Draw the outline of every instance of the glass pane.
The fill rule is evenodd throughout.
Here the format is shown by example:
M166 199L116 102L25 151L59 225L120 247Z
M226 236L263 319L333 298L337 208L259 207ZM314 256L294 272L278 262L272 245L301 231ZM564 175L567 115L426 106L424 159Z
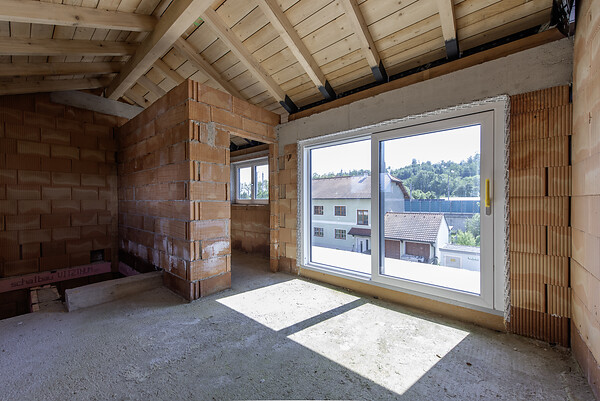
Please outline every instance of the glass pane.
M251 189L252 191L251 174L252 168L250 167L239 168L238 172L239 176L238 177L239 186L238 199L247 200L251 199Z
M255 178L256 188L256 194L255 199L259 199L266 200L269 198L269 172L268 165L259 165L255 167L256 174Z
M381 194L381 217L384 239L381 244L384 257L381 274L476 294L480 294L480 173L481 125L460 128L393 139L381 142L381 172L380 176Z
M355 142L318 148L310 150L311 198L311 241L311 262L369 274L371 273L370 225L366 222L357 223L357 210L369 212L371 205L370 148L370 139Z

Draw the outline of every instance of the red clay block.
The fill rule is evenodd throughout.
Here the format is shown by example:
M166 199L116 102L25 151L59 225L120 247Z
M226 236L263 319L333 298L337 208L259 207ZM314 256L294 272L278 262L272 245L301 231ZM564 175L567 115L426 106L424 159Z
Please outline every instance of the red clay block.
M41 228L70 227L70 214L48 214L41 216Z
M39 258L41 254L41 244L39 243L31 243L29 244L24 244L20 245L21 249L21 254L23 259L28 259Z
M41 243L41 253L42 257L46 257L60 255L64 255L66 252L66 242L63 240L56 241L52 241L46 242Z
M52 175L52 184L55 185L74 186L78 186L81 184L80 179L80 174L74 173L69 173L54 172Z
M18 206L18 201L14 200L0 200L0 213L3 215L16 215L18 212L17 204Z
M104 151L89 149L81 149L80 154L81 161L82 160L101 162L105 162L106 158L105 152Z
M40 100L36 100L35 109L36 113L54 117L64 117L64 111L65 107L62 105L49 102Z
M51 239L51 229L41 229L39 230L27 230L19 231L18 235L19 243L22 244L40 242L49 242Z
M230 166L217 164L205 163L200 162L199 171L199 181L211 181L216 182L229 183L230 179Z
M100 175L96 174L82 174L81 177L81 184L87 186L93 186L102 187L106 186L106 180L105 176Z
M242 117L236 114L230 112L226 110L211 106L211 117L210 121L220 124L237 128L242 128Z
M88 252L94 249L93 244L91 239L83 239L81 240L68 240L66 243L66 253L77 253Z
M51 154L52 158L80 159L80 152L78 148L74 146L51 145Z
M108 248L111 246L112 242L110 237L108 236L101 236L93 238L93 249L101 249Z
M98 200L98 189L94 187L72 187L72 200Z
M88 211L102 211L106 210L106 200L81 200L81 211L85 212Z
M191 235L188 239L196 241L197 240L201 240L219 238L225 238L229 233L228 224L228 220L204 220L200 221L194 221L190 222L190 233Z
M221 291L226 289L231 288L231 271L223 274L199 281L201 298Z
M38 259L27 259L29 260L10 261L4 262L3 272L3 276L8 277L22 275L32 273L36 273L38 270Z
M65 227L63 228L56 228L52 229L51 237L53 241L58 241L70 239L80 239L80 227Z
M17 170L0 169L0 184L17 184Z
M71 134L71 146L73 146L82 149L97 149L98 145L98 138L94 136L85 135L81 132Z
M18 213L22 215L29 214L51 214L51 202L46 200L18 200Z
M90 263L90 253L91 252L87 251L85 252L71 253L69 256L69 265L72 267L86 265Z
M229 153L227 149L219 148L202 143L194 142L189 143L190 149L190 159L193 160L211 163L226 164L226 154Z
M13 154L6 154L6 167L10 169L27 170L40 170L41 162L41 158L38 156L29 155Z
M229 239L214 239L212 240L205 240L201 241L200 245L201 249L201 255L202 259L206 259L212 257L226 255L231 253L230 243Z
M193 101L189 101L189 107L190 111L189 116L190 120L198 122L207 122L211 121L210 111L210 107L206 104Z
M50 184L50 173L42 171L32 171L22 170L18 172L18 184Z
M56 121L56 128L62 130L67 130L77 132L81 132L83 129L83 122L70 119L71 118L57 118Z
M83 239L90 239L102 237L106 236L107 232L107 226L105 225L96 225L92 226L85 226L81 227L81 233L80 238Z
M15 124L21 124L23 120L23 112L19 110L9 108L1 107L0 108L0 122L3 122Z
M45 143L56 144L69 145L71 137L69 132L64 130L47 128L41 128L41 141Z
M227 201L227 184L223 183L211 182L190 182L190 200L206 200Z
M109 127L115 127L119 126L119 118L115 116L94 112L93 115L95 124L102 125Z
M71 214L71 223L72 227L83 226L97 225L97 214L92 212L85 212L81 213L75 213Z
M40 215L10 215L5 217L6 230L9 231L32 230L40 229Z
M69 266L69 255L65 254L64 255L60 255L45 257L40 258L40 271L46 271L65 268Z
M55 118L50 116L46 116L33 112L25 111L23 115L23 120L25 125L38 126L40 127L55 128L56 124L55 123Z
M40 141L40 128L34 127L30 127L22 125L18 125L7 123L5 125L5 136L8 138L12 138L21 140Z
M71 172L71 159L65 159L51 158L41 157L41 171L58 172Z
M98 169L99 163L94 161L72 160L72 172L77 173L95 174L98 173Z
M50 145L45 143L25 141L17 140L17 153L23 155L28 155L43 156L50 157Z
M31 185L6 185L6 198L10 200L12 199L17 200L27 199L30 200L37 200L41 199L40 188L39 186Z
M65 107L65 118L78 121L93 123L93 112L91 111L81 109L69 106Z
M80 202L82 201L76 200L51 200L52 209L52 213L71 213L80 211Z
M17 150L16 143L17 143L16 139L8 138L0 138L0 150L1 150L0 154L4 153L5 154L16 154ZM0 126L2 126L1 122Z
M66 188L46 187L42 187L42 199L47 200L71 200L71 188Z

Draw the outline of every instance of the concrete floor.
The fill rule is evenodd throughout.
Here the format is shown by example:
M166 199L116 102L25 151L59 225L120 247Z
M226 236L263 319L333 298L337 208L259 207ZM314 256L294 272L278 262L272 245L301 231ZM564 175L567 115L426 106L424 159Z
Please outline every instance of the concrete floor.
M163 288L111 303L73 312L36 313L0 321L0 400L54 400L77 399L158 400L296 399L435 400L453 399L536 400L592 400L593 396L570 354L521 337L499 333L426 314L287 275L267 273L268 261L238 254L233 257L233 288L190 304Z

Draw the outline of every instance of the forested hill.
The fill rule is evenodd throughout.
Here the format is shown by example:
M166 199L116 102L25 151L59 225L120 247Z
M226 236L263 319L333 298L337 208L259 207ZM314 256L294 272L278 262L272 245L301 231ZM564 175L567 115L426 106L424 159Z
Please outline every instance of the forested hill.
M403 184L411 193L413 199L433 199L446 198L449 192L450 197L464 197L479 196L480 174L479 176L480 155L476 154L460 162L442 161L437 163L425 162L420 163L413 159L412 164L398 169L388 169L391 175L402 180ZM370 170L362 170L342 171L335 173L328 173L321 175L313 174L313 179L346 176L370 175Z

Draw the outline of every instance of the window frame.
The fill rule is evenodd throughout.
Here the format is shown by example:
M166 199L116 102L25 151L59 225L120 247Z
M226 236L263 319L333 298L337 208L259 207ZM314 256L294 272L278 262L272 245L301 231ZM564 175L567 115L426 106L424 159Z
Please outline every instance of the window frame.
M334 208L334 216L341 217L346 217L347 215L347 207L344 205L335 205ZM339 207L341 213L342 209L344 213L342 214L337 214L337 211Z
M347 238L347 231L343 229L334 229L334 239L341 240L346 240ZM338 237L338 232L341 233L343 233L343 237L344 238Z
M360 209L362 210L357 210L357 225L363 225L368 226L369 224L369 211L365 209ZM366 222L360 222L359 216L360 218L361 216L360 212L363 212L362 216L364 220L365 216L366 218Z
M507 307L505 292L505 281L507 272L506 247L504 240L507 232L506 209L507 198L505 173L508 163L505 151L505 142L507 131L508 95L416 116L411 116L401 119L320 137L316 137L298 141L300 178L299 182L301 223L298 243L300 250L299 264L304 268L389 289L493 314L502 315ZM311 262L310 238L306 234L306 228L311 226L311 214L306 212L311 205L310 185L311 181L310 168L311 164L310 151L317 148L326 147L369 139L372 146L371 162L373 171L379 171L378 163L379 153L378 143L390 131L425 125L434 122L442 123L464 117L479 115L486 112L491 113L487 123L493 131L493 164L491 193L493 198L493 251L491 273L487 279L492 283L484 301L482 296L473 295L454 290L430 286L420 283L415 287L398 285L397 280L388 280L376 277L378 272L366 274L350 270ZM378 202L379 194L373 191L371 210L374 217L371 221L372 234L377 233L379 229ZM371 235L371 250L379 249L379 240L377 235ZM371 174L372 188L378 188L377 174ZM372 258L377 262L379 252L372 252ZM372 270L379 269L379 263L371 263ZM442 130L452 129L452 125L446 125ZM483 281L480 293L484 293Z
M268 204L270 199L270 195L265 199L256 199L256 168L259 166L267 166L267 170L269 168L268 157L262 157L231 163L231 174L232 188L236 188L232 193L232 202L238 204ZM240 169L246 168L251 167L251 199L239 199L240 183Z
M313 236L316 237L323 238L324 236L324 228L322 227L313 227ZM317 235L317 230L320 230L320 235Z
M314 205L313 208L313 215L324 215L324 206L316 205ZM320 213L317 213L317 208L320 208Z

